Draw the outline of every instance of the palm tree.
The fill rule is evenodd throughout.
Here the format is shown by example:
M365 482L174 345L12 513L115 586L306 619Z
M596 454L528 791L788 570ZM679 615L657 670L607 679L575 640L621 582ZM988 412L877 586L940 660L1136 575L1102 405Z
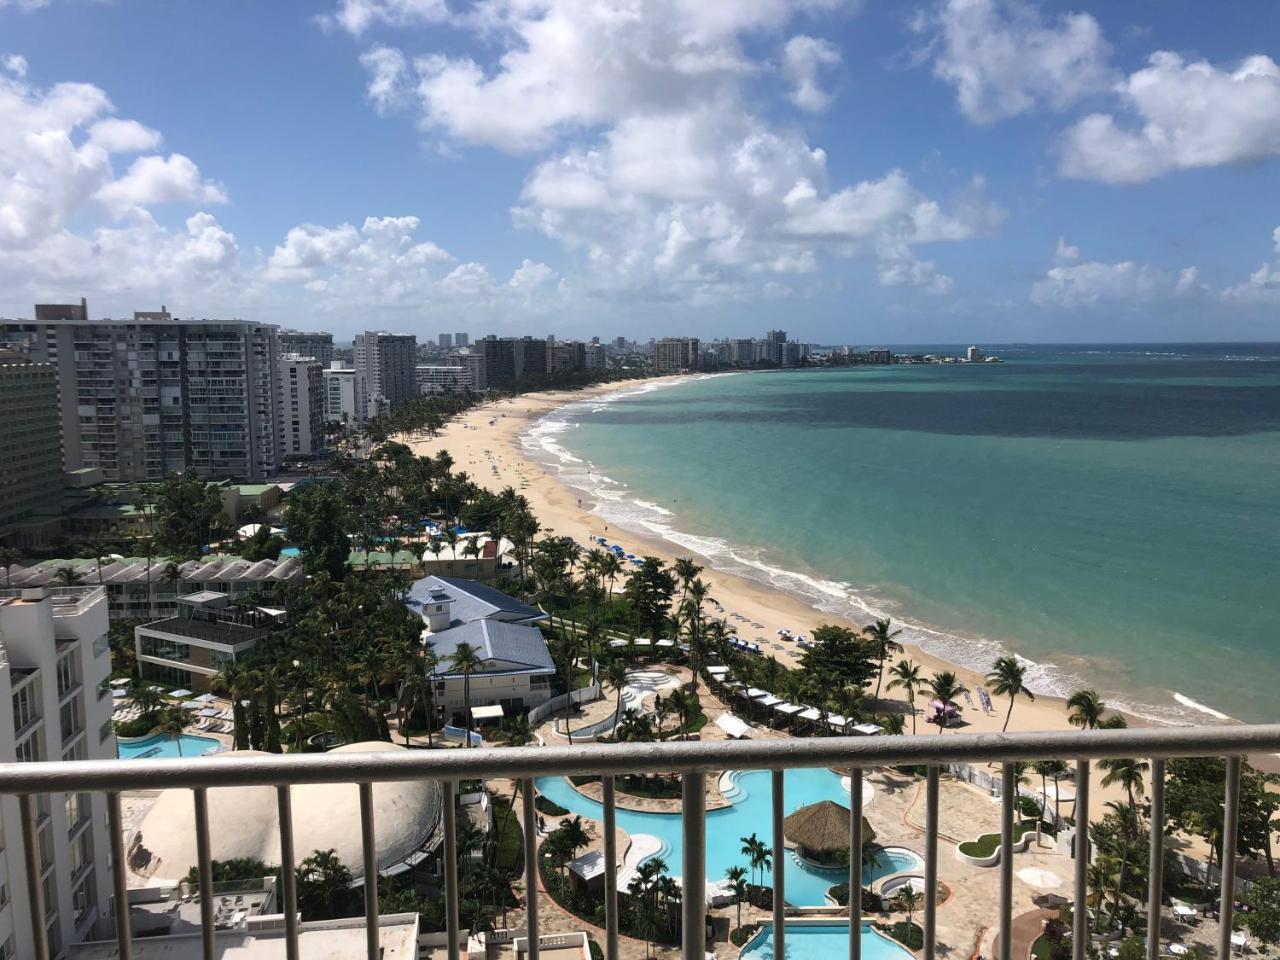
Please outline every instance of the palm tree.
M891 714L881 715L877 720L878 724L883 728L883 732L887 735L902 735L905 731L905 717L899 713L893 713Z
M218 673L211 678L210 683L213 692L230 700L233 712L233 741L236 749L247 749L249 745L248 727L245 709L241 702L249 697L252 689L252 679L248 671L233 661L224 664Z
M894 638L901 634L901 630L891 630L891 621L888 617L877 621L863 628L863 634L871 641L875 648L878 664L878 673L877 682L874 698L878 699L883 678L884 662L887 656L891 653L901 652L903 648Z
M1116 758L1098 761L1098 766L1107 772L1101 782L1104 787L1119 784L1125 789L1130 810L1136 809L1136 797L1142 795L1144 788L1144 774L1149 768L1149 763L1131 758Z
M179 707L171 707L163 711L155 728L175 742L178 756L182 757L182 742L181 737L189 722L187 712Z
M765 845L754 832L749 836L739 838L742 844L741 853L746 856L751 867L751 882L754 886L756 870L759 865L758 859L762 852L767 849Z
M613 689L617 695L617 702L614 719L614 729L616 730L621 714L623 703L623 693L628 673L626 664L620 659L615 658L609 661L605 668L604 674L607 682Z
M906 693L911 712L912 726L912 735L916 734L916 717L915 700L917 692L925 686L925 682L921 675L921 667L910 660L900 660L890 670L890 680L887 689L891 690L900 688Z
M1068 719L1072 725L1084 729L1094 729L1098 727L1107 706L1095 690L1083 689L1075 692L1068 698L1067 705L1070 711Z
M469 643L459 642L456 647L450 659L450 667L453 671L462 673L464 688L464 723L466 735L466 746L471 746L470 675L482 667L483 663L478 649Z
M730 890L734 897L737 909L736 927L741 927L741 908L743 900L749 896L749 889L746 882L747 871L738 864L727 869L725 874Z
M895 903L899 909L905 910L908 914L907 922L909 927L913 922L914 910L918 908L923 899L923 894L911 883L906 883L899 888L894 898Z
M676 717L680 729L681 739L687 739L689 728L701 713L700 701L698 697L687 688L677 688L670 696L667 701Z
M80 576L74 567L68 565L58 568L57 572L57 576L64 586L75 586L80 584L81 580Z
M939 671L927 682L934 697L946 706L954 706L954 700L967 690L953 671ZM945 724L945 711L939 716L939 734L943 731Z
M2 547L0 550L0 565L3 565L5 576L5 587L7 590L10 586L10 568L14 565L18 564L23 558L23 554L18 550L12 547Z
M1009 696L1009 705L1001 732L1007 729L1016 697L1022 695L1034 702L1035 696L1024 684L1025 668L1017 658L1012 656L1003 656L996 660L991 671L986 676L986 686L997 696Z

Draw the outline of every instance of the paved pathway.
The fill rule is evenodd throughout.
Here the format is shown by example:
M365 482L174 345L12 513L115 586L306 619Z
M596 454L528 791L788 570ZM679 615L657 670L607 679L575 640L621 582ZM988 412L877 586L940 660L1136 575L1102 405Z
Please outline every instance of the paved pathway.
M1054 918L1058 915L1057 911L1038 908L1014 917L1012 925L1012 941L1010 955L1014 960L1025 960L1029 956L1034 941L1042 934L1045 921ZM1000 956L1000 938L998 932L992 940L992 956Z

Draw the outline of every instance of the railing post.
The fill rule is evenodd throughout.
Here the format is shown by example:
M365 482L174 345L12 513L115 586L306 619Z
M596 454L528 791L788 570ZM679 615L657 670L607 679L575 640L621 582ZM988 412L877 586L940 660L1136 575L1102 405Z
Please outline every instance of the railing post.
M532 778L525 778L521 781L524 842L526 897L526 915L527 943L526 960L538 960L539 954L538 925L538 899L539 867L537 845L537 817L534 804L535 794L534 782Z
M850 769L850 791L851 809L849 865L849 896L848 901L850 932L849 960L861 960L861 898L862 854L863 838L862 834L863 798L862 768L855 767Z
M380 933L378 923L378 877L376 840L372 791L372 782L359 782L359 793L364 880L364 896L366 931L367 960L380 960Z
M280 840L282 888L286 938L286 960L299 960L299 927L297 897L296 870L290 788L287 784L276 787Z
M117 792L107 792L106 797L109 838L112 859L113 905L117 947L120 960L132 960L131 929L128 896L128 890L120 797Z
M202 960L215 960L216 945L215 914L214 906L215 894L213 887L212 860L209 833L207 792L205 788L194 788L193 797L201 905Z
M936 944L936 907L938 884L937 858L938 854L938 822L940 771L937 764L927 766L926 797L925 879L923 913L923 960L935 960Z
M1230 960L1232 927L1234 907L1239 802L1240 794L1241 758L1237 756L1226 757L1225 813L1222 837L1220 922L1218 953L1219 960Z
M35 808L31 794L20 794L18 798L24 854L24 860L31 918L32 937L35 960L49 960L49 949L45 906L43 901L42 868L39 847Z
M1150 767L1151 782L1150 803L1150 846L1148 916L1147 960L1155 960L1159 957L1162 899L1164 841L1164 793L1165 759L1152 759Z
M617 893L617 856L615 778L611 775L604 775L602 779L603 789L603 827L604 835L606 942L605 960L619 960L618 898Z
M705 774L700 771L684 773L682 780L682 818L683 840L682 891L683 916L682 943L682 960L705 960ZM779 851L775 851L774 859L776 865Z
M773 919L773 956L779 960L786 958L785 927L785 862L787 853L784 832L785 770L773 770L771 774L772 788L772 843L774 851L772 909Z
M999 853L1000 877L999 908L999 960L1011 960L1012 929L1013 838L1015 801L1017 797L1018 786L1017 764L1007 762L1002 765L1001 817L1001 840Z
M446 908L445 918L447 935L448 960L459 960L460 954L459 936L460 932L457 853L456 786L453 780L441 781L442 802L444 869Z
M1088 759L1078 758L1076 763L1075 787L1076 791L1075 810L1075 843L1073 923L1072 952L1074 960L1086 960L1089 935L1088 908L1089 822L1089 807L1090 765Z

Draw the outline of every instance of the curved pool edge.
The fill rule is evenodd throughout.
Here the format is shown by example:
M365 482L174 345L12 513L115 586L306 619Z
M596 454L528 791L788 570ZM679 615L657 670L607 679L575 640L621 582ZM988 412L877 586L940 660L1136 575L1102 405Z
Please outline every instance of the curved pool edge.
M785 920L784 926L788 928L814 927L848 928L850 924L848 918L798 918ZM869 934L880 939L889 947L901 952L902 956L914 960L915 954L906 946L878 929L868 920L863 920L860 926L861 932L860 936L864 937ZM767 937L771 938L774 924L772 920L762 922L758 931L737 951L737 960L744 960L750 950ZM847 931L843 938L847 943L848 937Z

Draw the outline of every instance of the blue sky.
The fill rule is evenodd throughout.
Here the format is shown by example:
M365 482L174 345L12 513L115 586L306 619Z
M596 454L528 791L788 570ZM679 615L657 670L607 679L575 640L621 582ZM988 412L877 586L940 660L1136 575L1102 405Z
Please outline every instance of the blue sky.
M576 335L757 334L776 324L815 342L1034 340L1280 339L1280 18L1273 0L1207 5L1186 0L1134 0L1104 4L950 0L913 4L875 0L328 0L324 3L151 0L0 0L0 126L13 132L0 147L0 315L29 316L32 302L88 297L95 316L168 305L182 316L240 316L349 334L364 327Z

